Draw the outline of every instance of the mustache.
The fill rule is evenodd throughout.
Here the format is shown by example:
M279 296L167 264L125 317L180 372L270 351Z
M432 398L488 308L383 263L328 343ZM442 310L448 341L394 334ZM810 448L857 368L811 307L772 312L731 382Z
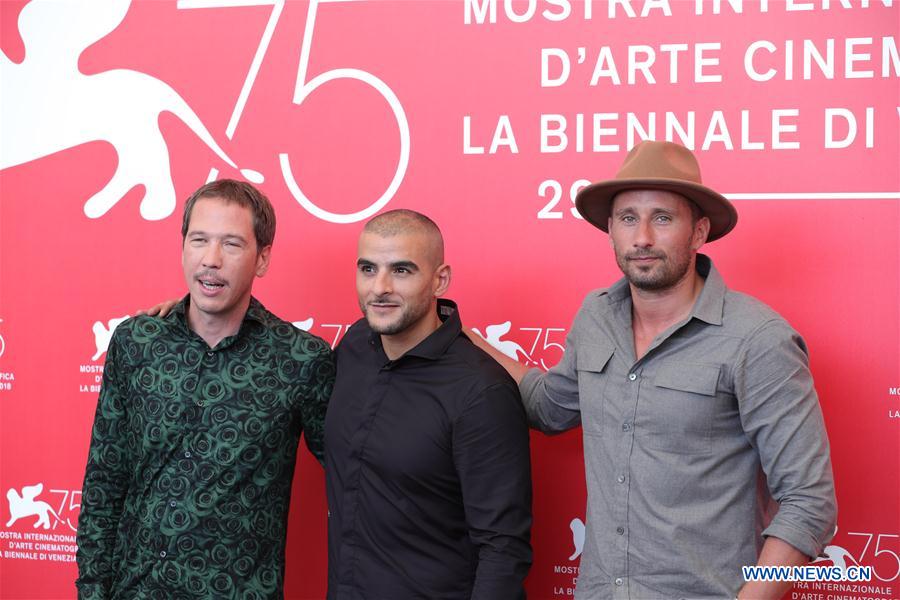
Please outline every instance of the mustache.
M666 258L666 254L660 251L642 250L635 250L637 251L630 252L625 255L625 258L631 260L638 259L653 258L662 259Z
M214 270L205 269L195 274L195 280L206 280L218 284L223 284L227 283L224 279L219 276Z
M377 296L366 302L366 304L378 304L385 303L394 304L398 302L395 300L388 294L388 295Z

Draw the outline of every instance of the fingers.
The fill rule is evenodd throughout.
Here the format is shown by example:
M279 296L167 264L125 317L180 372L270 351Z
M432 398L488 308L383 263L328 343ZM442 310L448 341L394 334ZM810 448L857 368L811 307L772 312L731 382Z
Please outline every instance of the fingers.
M168 300L148 308L135 311L137 316L143 315L162 318L169 314L179 300L174 299L172 300Z

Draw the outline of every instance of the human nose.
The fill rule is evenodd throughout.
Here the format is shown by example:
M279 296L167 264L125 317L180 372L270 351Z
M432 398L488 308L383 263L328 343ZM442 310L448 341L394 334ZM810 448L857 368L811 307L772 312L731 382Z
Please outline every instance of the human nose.
M383 270L378 273L375 276L373 284L373 291L378 296L389 294L392 292L392 279L389 272Z
M202 257L202 263L205 268L217 268L221 267L222 261L222 249L220 244L216 242L211 242L205 247Z
M634 245L637 247L649 247L653 245L654 239L653 231L650 222L646 220L642 220L638 224L635 230Z

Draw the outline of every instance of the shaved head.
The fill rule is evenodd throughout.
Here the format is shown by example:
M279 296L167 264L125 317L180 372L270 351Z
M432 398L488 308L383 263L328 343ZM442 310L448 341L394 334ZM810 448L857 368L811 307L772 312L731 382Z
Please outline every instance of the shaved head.
M356 283L359 305L372 331L380 335L387 355L392 359L397 358L440 327L441 320L437 312L437 300L448 288L451 278L451 267L444 263L442 233L432 220L418 212L401 209L384 213L370 220L359 235Z
M444 243L440 228L428 217L415 211L407 209L395 209L376 216L366 223L363 232L377 235L381 237L392 237L400 235L419 235L425 238L427 244L429 259L434 267L444 263Z

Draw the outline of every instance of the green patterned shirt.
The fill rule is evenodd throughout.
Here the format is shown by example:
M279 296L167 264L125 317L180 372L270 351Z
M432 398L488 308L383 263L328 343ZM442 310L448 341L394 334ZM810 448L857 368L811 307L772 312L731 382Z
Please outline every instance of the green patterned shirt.
M311 451L321 463L324 416L334 377L334 361L327 343L275 317L253 298L238 333L221 341L213 350L186 325L187 297L166 318L136 317L117 326L108 350L87 463L77 538L78 598L146 598L150 599L209 598L271 599L283 597L284 552L291 484L301 430Z

